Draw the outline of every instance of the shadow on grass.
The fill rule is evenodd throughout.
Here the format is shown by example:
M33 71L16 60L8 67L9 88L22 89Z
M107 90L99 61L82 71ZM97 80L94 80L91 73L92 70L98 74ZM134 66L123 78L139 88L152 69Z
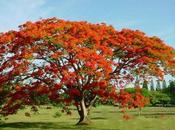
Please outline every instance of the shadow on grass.
M35 128L48 129L54 129L58 130L59 129L66 130L75 129L73 130L81 129L81 126L77 126L73 124L67 124L64 122L53 123L51 122L16 122L12 123L8 123L2 124L0 125L0 129L3 128L7 128L11 129L15 128L18 129L22 129L22 130L31 128L35 129L33 128L37 129ZM87 129L91 129L91 127L87 127ZM84 130L84 128L82 129Z
M163 116L161 115L165 116L169 116L173 115L171 116L175 115L175 113L167 112L159 112L155 113L142 113L143 116L150 116L148 115L153 116L157 116L155 115L159 116Z
M118 110L115 111L115 110L107 112L110 113L122 113L120 109L120 111Z
M158 112L156 113L142 113L141 116L143 116L147 118L158 118L170 116L174 116L175 114L175 113L162 112ZM132 114L135 116L139 116L138 112L137 114Z
M103 117L91 117L90 119L92 122L96 120L107 120L109 118ZM78 121L79 118L71 118Z
M90 119L95 120L106 120L108 118L102 117L93 117Z
M103 113L100 111L93 111L93 113Z

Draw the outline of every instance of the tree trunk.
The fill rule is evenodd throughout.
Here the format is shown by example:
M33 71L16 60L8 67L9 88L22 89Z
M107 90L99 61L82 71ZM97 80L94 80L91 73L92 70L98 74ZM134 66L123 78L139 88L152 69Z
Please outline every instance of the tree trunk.
M141 107L139 107L139 116L141 116Z
M88 115L90 115L90 112L91 108L95 102L97 97L96 94L92 100L91 100L89 104L86 108L87 108Z
M80 103L80 104L77 109L78 109L78 113L80 117L79 121L78 121L77 125L87 125L91 123L91 122L88 118L88 113L87 109L85 105L84 99L82 99Z
M87 115L90 115L91 106L90 105L87 109Z

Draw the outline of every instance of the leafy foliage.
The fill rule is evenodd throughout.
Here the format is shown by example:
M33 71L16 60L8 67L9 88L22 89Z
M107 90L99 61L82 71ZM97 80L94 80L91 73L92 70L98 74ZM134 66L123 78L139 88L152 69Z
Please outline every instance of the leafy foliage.
M169 104L171 100L171 98L165 93L164 93L157 91L151 91L150 94L150 101L153 106L155 106L157 104L164 105L165 104Z

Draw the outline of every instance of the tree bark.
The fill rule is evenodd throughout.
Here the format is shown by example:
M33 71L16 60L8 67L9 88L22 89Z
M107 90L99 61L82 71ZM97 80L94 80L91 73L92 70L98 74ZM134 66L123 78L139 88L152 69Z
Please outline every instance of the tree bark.
M141 116L141 110L142 110L140 106L139 108L139 116Z
M94 97L90 102L88 106L86 107L87 109L88 115L90 115L90 111L92 106L96 100L97 96L94 96Z
M87 125L91 123L91 122L88 117L88 113L87 109L85 105L84 99L83 98L80 102L80 105L77 107L79 116L80 116L80 118L77 124L78 125Z

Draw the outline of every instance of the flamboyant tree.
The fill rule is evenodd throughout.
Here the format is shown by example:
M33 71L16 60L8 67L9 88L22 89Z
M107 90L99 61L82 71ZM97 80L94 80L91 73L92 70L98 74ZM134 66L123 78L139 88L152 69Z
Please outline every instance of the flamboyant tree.
M161 80L164 74L169 73L174 74L175 61L174 58L174 49L167 45L157 37L148 37L143 32L136 30L124 29L120 31L116 31L112 26L108 26L104 23L100 24L93 24L86 22L67 21L55 18L45 19L35 22L27 22L19 27L19 31L11 31L0 34L0 86L9 85L11 90L6 99L6 101L1 110L1 113L7 114L13 114L23 105L28 105L35 104L33 97L40 95L47 95L49 99L55 102L63 102L67 105L71 104L75 105L80 116L79 124L87 121L88 110L90 109L97 96L98 96L103 100L113 100L120 103L123 106L129 107L136 106L137 102L139 107L144 105L138 100L140 99L134 100L133 96L125 92L117 93L116 90L117 87L122 88L127 83L133 81L136 75L144 79L150 76L158 76ZM139 93L135 97L140 97Z

